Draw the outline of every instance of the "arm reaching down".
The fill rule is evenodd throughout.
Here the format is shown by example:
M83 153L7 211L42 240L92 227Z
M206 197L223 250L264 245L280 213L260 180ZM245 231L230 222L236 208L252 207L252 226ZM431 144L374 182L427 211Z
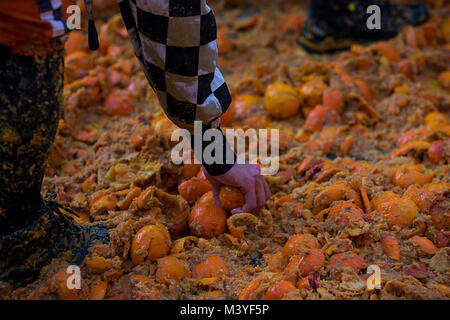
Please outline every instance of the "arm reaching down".
M206 171L205 175L211 183L214 199L216 203L220 204L219 194L221 185L227 185L236 187L245 195L245 204L240 208L232 210L232 214L244 212L257 212L264 207L266 202L271 197L271 191L265 179L261 174L260 168L258 165L246 163L242 164L237 163L228 171L224 174L212 176Z
M139 1L121 0L119 4L123 19L139 62L150 84L154 90L167 116L178 126L193 131L194 121L201 121L205 125L217 127L219 118L227 109L231 102L231 97L223 76L217 66L218 49L216 40L217 34L215 18L211 8L207 5L205 0L143 0Z
M119 7L138 60L150 84L154 90L165 113L176 125L194 132L194 121L201 121L204 128L219 128L220 117L228 108L231 103L231 97L223 76L217 66L218 51L217 46L217 28L213 12L204 0L119 0ZM246 196L246 204L241 210L251 211L263 206L270 195L267 184L261 175L258 166L249 164L202 164L213 187L227 184L241 188ZM229 148L223 133L224 149Z

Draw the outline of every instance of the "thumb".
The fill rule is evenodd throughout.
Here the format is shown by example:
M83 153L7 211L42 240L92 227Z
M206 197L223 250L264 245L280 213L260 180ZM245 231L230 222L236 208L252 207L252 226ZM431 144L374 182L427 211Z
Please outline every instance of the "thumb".
M232 210L231 213L232 215L240 213L243 213L244 212L242 208L236 208Z
M212 178L210 181L212 188L213 197L216 204L222 207L222 205L220 201L220 196L219 198L221 184L216 181L215 182Z

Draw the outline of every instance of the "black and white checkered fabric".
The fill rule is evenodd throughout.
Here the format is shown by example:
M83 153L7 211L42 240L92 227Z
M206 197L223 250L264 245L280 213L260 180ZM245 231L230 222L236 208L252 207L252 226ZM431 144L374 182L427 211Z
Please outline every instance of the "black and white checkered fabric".
M50 23L52 27L52 37L54 38L63 36L71 31L67 27L65 22L62 17L62 0L35 0L37 5L39 9L41 21L42 20Z
M168 117L179 126L192 130L194 121L199 120L214 127L218 125L218 119L227 109L231 102L231 97L223 76L217 66L218 49L217 44L217 30L215 18L211 9L204 0L118 0L120 9L137 57L146 76L159 99L160 103Z

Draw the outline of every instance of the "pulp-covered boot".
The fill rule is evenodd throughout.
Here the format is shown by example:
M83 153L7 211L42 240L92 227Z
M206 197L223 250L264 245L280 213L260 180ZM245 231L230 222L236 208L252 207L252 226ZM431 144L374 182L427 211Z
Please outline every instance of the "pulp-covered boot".
M14 288L27 285L38 278L41 268L50 263L53 258L61 257L65 253L70 253L71 263L75 265L81 265L89 249L97 241L106 243L110 240L107 228L100 224L78 224L60 210L72 211L52 201L42 201L40 206L35 216L31 218L25 227L10 233L0 234L0 281L11 282Z
M78 224L61 212L61 206L52 201L43 201L40 192L48 156L57 131L62 97L64 69L63 62L63 51L55 43L55 47L47 57L32 57L17 55L11 52L7 47L0 45L0 281L13 282L14 287L26 285L38 277L41 268L66 251L72 252L72 263L77 264L82 262L89 246L97 239L108 241L108 233L106 227L100 225Z
M338 0L334 1L316 0L312 0L299 42L307 51L314 53L330 52L349 48L353 44L374 40L387 39L395 36L400 28L408 24L415 26L423 23L428 19L429 15L426 6L422 4L392 4L387 0ZM368 28L368 20L372 15L377 14L377 11L371 11L367 13L368 6L376 5L379 8L380 28Z

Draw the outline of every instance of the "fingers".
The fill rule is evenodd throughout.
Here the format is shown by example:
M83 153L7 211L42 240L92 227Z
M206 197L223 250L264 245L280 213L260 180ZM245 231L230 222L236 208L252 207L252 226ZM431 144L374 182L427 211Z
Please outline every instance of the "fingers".
M220 194L220 184L212 183L211 182L213 197L216 204L222 207L222 203L221 205L219 194Z
M261 178L263 178L261 176L257 176L255 179L255 184L256 196L257 206L256 211L258 211L264 207L266 202L266 196L264 186Z
M209 181L211 185L212 189L213 197L216 204L222 207L222 205L220 201L220 196L219 198L221 184L220 183L216 181L210 175L209 177Z
M232 210L231 213L232 215L240 213L243 213L244 212L242 208L236 208Z
M251 167L251 171L250 173L255 176L260 176L261 172L261 170L259 166L257 165L252 165Z
M210 183L211 184L214 201L216 204L222 207L222 203L221 205L219 194L220 196L220 191L221 183L215 180L215 178L210 175L205 171L205 175Z
M255 178L252 178L253 181L248 181L245 185L240 187L240 190L244 193L245 199L245 203L243 207L232 210L231 214L246 212L254 212L254 210L257 206L257 203L255 183L256 183Z
M265 192L266 197L266 201L271 198L271 193L270 188L265 178L263 177L265 176L261 176L261 180L262 179Z

